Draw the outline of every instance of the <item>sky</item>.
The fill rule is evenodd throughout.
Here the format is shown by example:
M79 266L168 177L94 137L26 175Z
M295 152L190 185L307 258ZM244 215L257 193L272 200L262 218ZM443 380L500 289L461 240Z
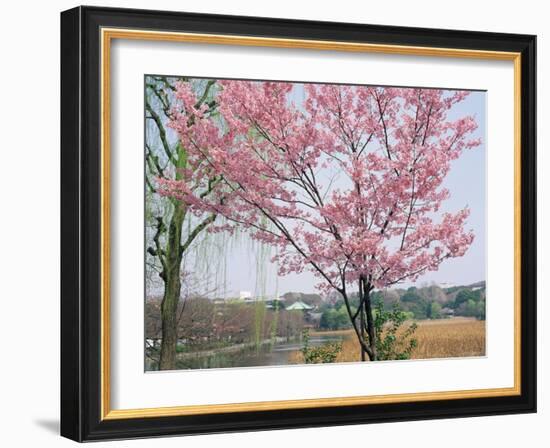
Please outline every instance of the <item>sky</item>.
M482 144L474 149L465 150L457 160L453 161L451 169L442 186L450 190L450 198L444 202L441 211L455 212L467 206L471 211L465 228L473 231L475 236L474 241L464 256L444 261L437 271L425 273L413 285L420 286L433 283L449 285L474 283L485 279L486 223L486 92L474 91L462 102L455 105L448 115L451 120L467 115L474 115L479 126L472 137L481 137ZM269 248L259 247L243 232L236 238L217 237L217 256L209 260L202 259L200 270L214 282L217 296L234 297L245 291L249 292L254 296L278 296L290 291L310 293L315 292L319 279L307 272L280 277L274 264L269 261ZM299 101L303 96L303 89L296 88L290 100ZM396 287L409 287L414 283L404 282Z

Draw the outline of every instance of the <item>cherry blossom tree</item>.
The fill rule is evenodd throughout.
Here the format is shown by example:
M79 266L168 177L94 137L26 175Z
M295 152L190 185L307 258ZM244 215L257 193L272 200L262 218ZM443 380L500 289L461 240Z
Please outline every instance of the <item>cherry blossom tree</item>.
M310 271L320 279L319 288L338 291L343 298L364 359L378 360L371 294L373 290L388 287L404 281L412 282L427 271L435 271L447 259L463 256L474 239L473 233L465 229L469 211L467 207L452 213L439 211L450 192L441 185L455 160L466 150L481 144L471 136L477 125L474 117L464 116L454 120L449 119L450 110L467 96L468 92L431 89L310 84L305 85L277 82L221 81L217 99L219 115L214 119L198 101L195 93L184 82L177 86L178 109L173 111L171 123L188 155L188 168L182 171L180 180L159 180L162 193L186 203L198 215L213 213L225 217L224 223L210 225L210 231L232 231L237 227L246 228L252 238L277 248L272 261L277 263L280 275ZM218 182L206 198L195 192L209 188L213 177ZM358 292L359 304L356 308L350 304L351 292Z

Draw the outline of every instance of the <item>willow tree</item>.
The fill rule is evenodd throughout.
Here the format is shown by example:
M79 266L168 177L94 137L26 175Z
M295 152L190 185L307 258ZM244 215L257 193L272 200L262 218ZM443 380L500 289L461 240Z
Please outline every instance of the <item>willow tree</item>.
M481 141L470 137L477 125L473 116L463 116L456 120L448 119L449 111L467 96L468 92L431 89L325 85L310 84L303 87L304 101L296 104L293 84L276 82L223 81L216 99L224 125L210 119L203 106L196 107L196 93L186 84L179 84L177 93L184 105L184 113L173 116L171 127L177 131L181 145L188 149L187 162L200 183L214 173L221 180L208 197L200 197L189 186L189 180L161 180L162 193L171 198L185 201L197 213L213 213L225 216L227 223L217 229L231 231L236 227L246 227L252 237L277 248L275 258L281 275L309 270L321 280L319 287L328 291L335 290L342 296L362 353L372 360L378 360L375 320L371 298L372 291L406 281L414 281L425 272L437 270L446 259L463 256L474 239L473 233L464 228L470 211L466 207L453 213L441 213L440 208L451 193L441 185L451 168L451 162L459 157L464 149L477 147ZM359 293L358 307L352 307L350 301L352 291Z
M185 182L187 170L194 170L188 163L188 148L170 134L170 130L167 126L179 112L180 108L178 97L177 84L184 84L198 93L194 106L204 111L205 117L212 117L215 113L217 105L212 99L215 86L213 81L196 81L191 84L187 79L156 76L145 76L145 111L146 125L145 148L146 212L147 234L146 242L147 262L147 272L152 283L158 275L162 283L161 322L161 341L159 363L159 370L176 369L176 353L178 321L178 308L182 287L182 261L185 253L189 250L196 239L216 218L216 212L207 213L200 220L190 213L186 201L175 198L163 198L158 193L158 182L162 180L171 180ZM189 184L189 190L206 199L216 182L215 177L207 175L207 186Z

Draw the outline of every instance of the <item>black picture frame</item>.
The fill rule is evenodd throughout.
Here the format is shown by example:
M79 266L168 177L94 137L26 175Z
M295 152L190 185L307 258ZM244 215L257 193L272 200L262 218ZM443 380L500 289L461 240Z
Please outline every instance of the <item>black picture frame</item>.
M536 136L536 36L526 35L291 20L91 7L78 7L61 13L61 422L61 435L77 441L84 441L207 433L306 427L536 412ZM382 404L352 405L314 408L101 420L101 264L100 239L101 235L100 70L100 31L101 27L140 29L180 32L383 44L521 53L521 257L520 261L521 275L521 394L510 396Z

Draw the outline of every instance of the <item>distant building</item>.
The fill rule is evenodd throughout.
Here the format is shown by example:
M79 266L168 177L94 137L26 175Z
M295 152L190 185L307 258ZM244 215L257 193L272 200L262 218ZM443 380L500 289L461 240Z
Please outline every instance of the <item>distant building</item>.
M253 296L250 291L240 291L238 300L248 303L265 302L268 307L274 303L283 304L286 298L275 295L272 296L264 295Z
M274 309L278 310L285 309L284 300L286 299L279 297L275 297L272 299L266 299L265 304L266 302L266 308L269 309Z
M295 310L308 311L312 309L313 309L313 307L301 301L297 301L295 302L287 307L286 306L286 310L291 310L289 311Z

